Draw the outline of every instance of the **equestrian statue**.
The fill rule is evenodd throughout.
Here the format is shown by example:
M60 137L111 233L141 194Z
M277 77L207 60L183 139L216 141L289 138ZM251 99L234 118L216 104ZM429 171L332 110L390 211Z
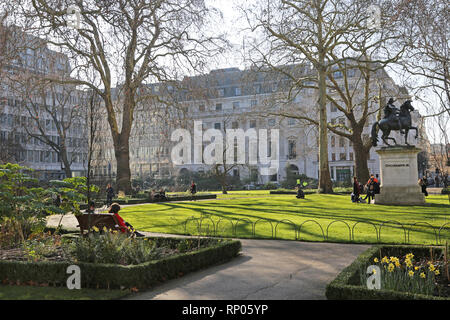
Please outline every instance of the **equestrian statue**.
M393 140L396 146L397 144L395 139L389 136L390 132L399 130L401 134L405 134L405 144L409 145L407 141L408 133L410 129L414 129L416 132L415 139L419 138L418 137L418 128L411 125L411 116L410 112L414 110L409 99L400 106L400 110L394 106L394 98L390 98L388 103L384 109L384 118L377 122L373 124L371 134L372 145L376 147L378 142L377 127L382 131L382 139L385 144L389 146L390 145L386 140Z

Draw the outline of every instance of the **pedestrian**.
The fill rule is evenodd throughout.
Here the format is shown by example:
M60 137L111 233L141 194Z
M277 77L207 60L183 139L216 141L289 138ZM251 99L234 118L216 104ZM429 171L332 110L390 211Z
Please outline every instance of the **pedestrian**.
M440 180L438 175L436 175L435 180L435 186L437 189L440 185Z
M108 207L112 205L112 201L114 196L114 190L111 185L111 184L108 183L106 190L107 201L106 204Z
M359 202L360 196L360 183L358 181L356 176L354 176L353 179L353 193L352 202Z
M373 201L375 193L377 186L376 188L376 184L378 184L378 181L372 173L367 183L366 184L367 190L367 194L365 198L364 199L365 201L368 197L368 204L372 203L371 202L371 198Z
M196 189L196 185L194 181L193 180L191 184L190 191L192 196L196 194L197 190Z
M427 180L425 176L424 177L418 180L418 183L421 188L422 193L426 194L424 195L427 196L428 196L428 193L426 189L427 188L427 184L426 182Z

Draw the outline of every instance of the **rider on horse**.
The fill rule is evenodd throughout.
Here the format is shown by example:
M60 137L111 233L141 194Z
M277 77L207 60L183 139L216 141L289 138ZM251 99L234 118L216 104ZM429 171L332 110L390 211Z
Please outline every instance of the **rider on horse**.
M399 111L398 108L395 107L393 98L390 98L387 105L385 106L384 111L384 118L390 120L399 122L398 123L398 128L400 129L400 133L402 133L403 135L404 131L402 129L401 123L399 115Z

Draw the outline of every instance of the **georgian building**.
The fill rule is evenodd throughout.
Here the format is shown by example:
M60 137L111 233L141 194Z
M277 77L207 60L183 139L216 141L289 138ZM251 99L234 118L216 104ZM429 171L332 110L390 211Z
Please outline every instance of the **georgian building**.
M176 142L171 141L171 133L178 128L187 128L193 141L194 131L194 122L201 123L203 135L207 129L218 129L225 137L227 129L241 129L246 132L251 129L279 130L278 151L271 147L276 146L268 141L268 155L273 152L278 161L277 173L261 175L263 165L247 163L233 167L228 174L242 178L254 177L254 183L280 182L285 179L289 171L317 179L319 174L318 143L318 133L316 127L304 121L284 116L287 110L292 114L317 119L317 90L308 87L308 82L304 83L305 88L292 93L290 80L281 74L251 70L241 70L237 68L226 68L212 71L206 75L185 78L177 84L153 84L149 86L153 94L172 97L175 103L156 112L151 107L144 104L138 107L135 116L136 120L131 136L130 145L131 171L134 178L151 176L155 178L165 178L174 176L185 170L204 172L211 170L212 166L207 164L194 162L175 165L171 158L171 151ZM372 126L382 114L382 108L390 97L395 97L397 108L409 98L408 92L393 81L381 68L375 75L369 91L375 97L369 108L370 114L363 130L363 141L369 140ZM351 142L346 138L329 132L328 143L328 154L331 178L335 181L350 181L354 173L354 153ZM357 72L353 72L347 77L350 90L355 90L354 99L356 106L363 98L361 80ZM412 114L412 123L418 126L421 139L414 141L414 130L409 136L409 142L421 146L427 141L420 114L415 110ZM329 103L327 107L328 122L332 124L348 125L348 121L341 111ZM379 163L376 148L371 148L368 161L369 172L379 174ZM110 163L108 170L115 171L113 152L105 163ZM298 71L307 75L315 72L311 67L305 66ZM249 140L245 141L245 158L249 159ZM338 83L344 81L338 70L334 76ZM392 135L399 143L403 143L403 138L394 133ZM337 93L330 89L328 93L337 99ZM203 141L202 152L211 142ZM194 159L194 144L192 140L191 159Z

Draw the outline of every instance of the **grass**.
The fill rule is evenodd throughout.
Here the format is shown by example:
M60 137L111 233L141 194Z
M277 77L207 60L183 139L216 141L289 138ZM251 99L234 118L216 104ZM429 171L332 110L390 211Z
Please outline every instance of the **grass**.
M236 226L236 236L240 238L251 238L255 221L255 238L272 238L272 235L279 239L295 240L295 232L291 222L298 226L303 223L299 240L314 241L324 241L324 235L330 242L347 242L351 240L350 234L354 235L354 242L365 243L378 243L375 227L380 230L380 225L387 221L395 221L410 229L408 244L436 244L436 236L441 226L448 223L441 233L441 239L450 239L450 209L447 196L435 195L427 197L427 204L423 206L390 206L352 203L349 195L328 195L312 194L301 200L296 199L294 195L270 195L268 190L252 190L250 191L232 191L225 195L217 192L218 200L158 203L126 207L121 211L121 215L137 229L152 232L185 234L185 221L191 217L204 217L203 229L213 230L213 224L217 226L218 234L227 237L232 236L232 225L229 219L242 219ZM403 229L401 225L392 222L382 225L380 234L382 243L405 243L405 235L408 236L408 229ZM189 221L187 225L187 234L198 234L195 222ZM329 223L341 219L345 222ZM437 228L434 233L430 226ZM357 223L352 233L353 226Z
M23 286L0 285L0 300L112 300L119 299L130 294L130 290L114 290L92 289L70 290L66 288L58 287L45 287Z

